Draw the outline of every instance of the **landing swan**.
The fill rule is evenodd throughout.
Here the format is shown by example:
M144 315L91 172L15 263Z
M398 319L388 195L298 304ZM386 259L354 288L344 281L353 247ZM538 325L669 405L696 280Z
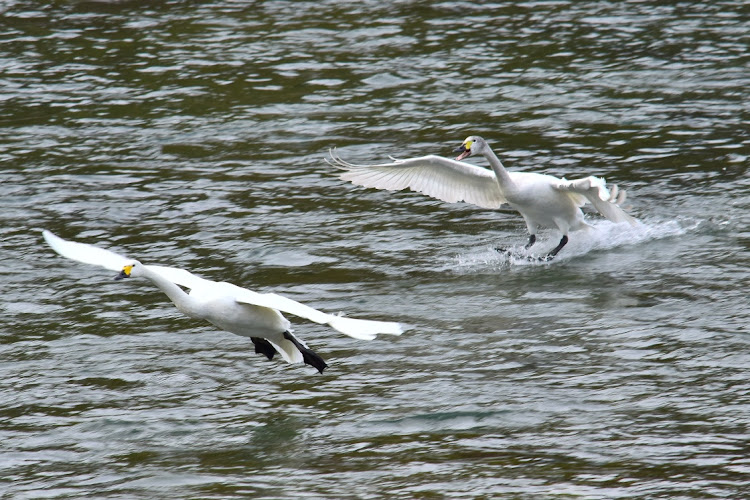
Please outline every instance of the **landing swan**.
M327 314L295 301L273 293L257 293L226 282L215 282L198 277L183 269L153 265L144 265L137 261L92 245L65 240L44 229L43 237L55 252L66 258L120 272L115 278L144 277L150 280L167 295L179 310L191 318L204 319L221 329L241 336L250 337L255 347L255 353L264 354L270 361L277 351L288 363L305 363L315 367L321 374L327 366L324 360L289 331L291 324L279 311L292 314L320 324L327 324L342 333L358 339L373 340L378 333L400 335L403 330L399 323L355 319ZM191 290L187 294L180 286Z
M591 227L584 220L580 207L589 202L605 217L615 223L626 222L634 226L637 221L618 206L625 200L626 192L614 186L608 190L603 179L592 176L577 180L569 181L545 174L507 171L485 140L478 136L470 136L453 152L460 152L455 160L433 155L418 157L371 165L356 165L343 160L333 149L330 153L332 165L345 171L339 178L360 186L395 191L407 188L450 203L463 201L485 208L496 209L506 203L522 214L530 234L527 249L534 245L539 227L556 228L563 234L559 244L542 259L550 260L568 243L568 232ZM466 157L484 155L492 170L462 162Z

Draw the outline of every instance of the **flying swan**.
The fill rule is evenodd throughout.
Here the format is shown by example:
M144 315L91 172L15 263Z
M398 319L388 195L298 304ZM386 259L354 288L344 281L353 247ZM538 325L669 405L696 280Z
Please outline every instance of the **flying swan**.
M608 191L604 180L593 176L570 181L545 174L507 171L485 140L478 136L470 136L453 152L461 152L454 160L434 155L395 160L390 163L367 165L352 164L342 159L333 148L330 152L332 165L345 171L339 178L364 187L396 191L407 188L450 203L464 201L484 208L495 209L506 203L522 214L530 234L526 249L534 245L539 227L556 228L563 234L559 244L540 260L550 260L568 243L568 232L592 227L584 222L580 207L589 201L600 214L615 223L626 222L634 226L637 221L617 206L625 201L626 193L615 185ZM491 165L491 170L460 161L475 155L483 155Z
M282 311L321 324L326 324L342 333L357 339L372 340L379 334L401 335L403 329L399 323L356 319L328 314L274 293L257 293L226 282L215 282L198 277L183 269L153 265L144 265L137 261L92 245L65 240L44 229L43 238L61 256L88 264L97 265L120 273L114 278L144 277L150 280L163 291L181 312L192 318L204 319L219 328L244 337L250 337L255 347L255 353L261 353L271 360L277 351L288 363L305 363L315 367L321 374L327 366L324 360L290 332L291 323L281 314ZM187 294L181 287L187 288L191 291Z

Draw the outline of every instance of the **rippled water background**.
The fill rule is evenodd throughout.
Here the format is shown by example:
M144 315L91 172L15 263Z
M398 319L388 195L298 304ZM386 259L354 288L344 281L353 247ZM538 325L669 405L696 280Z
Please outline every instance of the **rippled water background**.
M25 0L0 3L0 273L4 298L0 320L0 494L5 498L739 498L750 495L750 311L750 175L750 9L745 2L573 1L497 3L211 1L35 2ZM365 190L340 182L323 159L332 145L347 159L364 163L431 153L447 155L468 134L483 134L510 168L574 178L596 173L629 190L629 210L643 222L637 229L617 226L590 215L595 232L576 235L554 263L534 265L500 258L492 246L526 242L525 226L517 213L442 203L417 194ZM258 291L276 291L319 308L367 318L399 320L412 328L401 337L361 342L291 317L298 334L331 364L325 374L256 356L249 341L181 316L149 282L115 282L107 271L64 260L42 244L43 227L70 239L102 245L153 263L183 267L211 279L231 281ZM542 245L553 246L560 236L545 231Z

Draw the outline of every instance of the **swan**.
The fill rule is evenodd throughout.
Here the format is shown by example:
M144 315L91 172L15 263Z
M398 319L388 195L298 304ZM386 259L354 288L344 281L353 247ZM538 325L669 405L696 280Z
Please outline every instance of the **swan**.
M571 181L544 174L523 172L508 172L482 136L468 136L454 151L460 153L454 160L434 155L403 159L392 158L393 162L369 165L353 164L342 159L334 149L330 150L331 159L328 163L344 171L338 178L360 186L395 191L407 188L450 203L464 201L484 208L495 209L506 203L519 212L525 220L530 236L525 248L529 249L535 244L538 227L556 228L563 234L559 244L540 260L551 260L568 242L568 232L591 228L584 220L580 207L589 201L600 214L615 223L626 222L634 226L638 221L617 206L625 201L626 193L615 185L608 191L604 180L593 176ZM461 161L475 155L483 155L491 166L490 170Z
M281 311L321 324L326 324L340 332L357 339L372 340L379 334L399 335L404 331L400 323L356 319L328 314L274 293L258 293L227 282L216 282L201 278L183 269L153 265L143 265L138 261L92 245L65 240L45 229L42 236L52 249L62 256L80 262L100 266L113 271L120 271L115 280L133 277L143 277L152 281L174 304L181 312L192 318L206 320L220 329L242 336L249 337L255 346L255 353L264 354L270 361L277 351L289 364L303 362L312 366L322 373L327 366L326 362L303 342L290 332L291 323L282 315ZM181 287L187 288L191 291L187 294Z

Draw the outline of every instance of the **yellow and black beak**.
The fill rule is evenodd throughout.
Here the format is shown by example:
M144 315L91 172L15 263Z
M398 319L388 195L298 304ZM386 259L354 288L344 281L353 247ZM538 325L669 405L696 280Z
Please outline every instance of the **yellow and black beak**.
M131 265L126 265L114 279L117 280L130 277L133 266Z
M467 140L458 147L453 150L453 152L457 152L461 153L454 160L460 161L467 157L471 155L471 147L473 141Z

